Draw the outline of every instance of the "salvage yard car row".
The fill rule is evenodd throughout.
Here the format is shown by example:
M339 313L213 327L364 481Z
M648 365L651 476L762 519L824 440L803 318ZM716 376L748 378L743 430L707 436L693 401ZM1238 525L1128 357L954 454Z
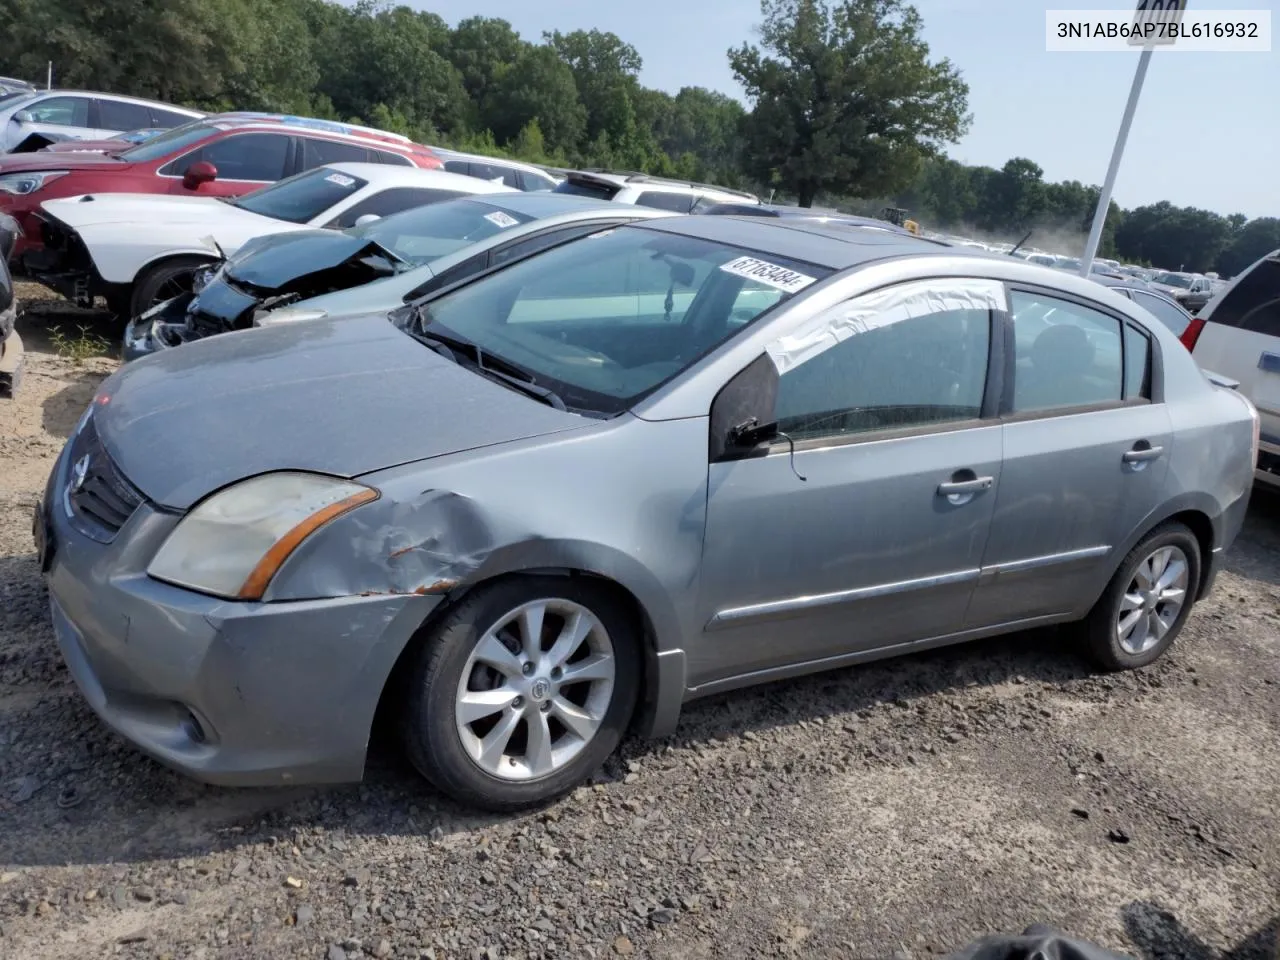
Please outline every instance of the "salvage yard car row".
M59 646L76 682L104 722L155 758L206 782L251 785L360 780L377 713L389 715L412 763L445 793L474 805L506 810L547 801L591 776L628 732L669 734L687 701L755 683L1042 625L1068 624L1100 670L1137 669L1164 654L1211 585L1244 518L1264 435L1246 384L1202 372L1189 352L1205 325L1116 278L1084 279L1005 255L922 238L887 222L767 205L739 191L624 172L564 171L550 190L447 169L434 150L373 130L282 116L227 114L197 120L117 153L44 152L0 161L0 196L22 226L14 266L83 303L103 296L118 314L128 362L102 384L55 464L32 522Z

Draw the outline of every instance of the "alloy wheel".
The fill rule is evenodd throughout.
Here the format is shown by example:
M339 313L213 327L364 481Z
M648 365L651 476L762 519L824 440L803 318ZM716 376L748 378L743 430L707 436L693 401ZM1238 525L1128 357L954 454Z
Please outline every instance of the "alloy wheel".
M1187 600L1190 567L1186 556L1178 546L1161 546L1139 563L1130 582L1121 599L1116 622L1116 633L1121 650L1135 656L1143 654L1162 641L1177 620Z
M555 773L582 751L600 728L612 699L616 674L616 659L611 639L599 618L589 608L567 599L549 598L528 602L499 617L475 645L462 672L455 699L455 726L466 753L486 774L505 780L534 780Z

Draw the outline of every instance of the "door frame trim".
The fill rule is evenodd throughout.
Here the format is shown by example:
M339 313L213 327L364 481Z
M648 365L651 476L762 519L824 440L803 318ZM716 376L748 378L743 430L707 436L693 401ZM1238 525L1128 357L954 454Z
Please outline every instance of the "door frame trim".
M1057 553L1032 557L986 566L981 569L981 576L984 580L1004 574L1019 572L1080 560L1102 557L1109 553L1113 547L1107 545L1096 546Z

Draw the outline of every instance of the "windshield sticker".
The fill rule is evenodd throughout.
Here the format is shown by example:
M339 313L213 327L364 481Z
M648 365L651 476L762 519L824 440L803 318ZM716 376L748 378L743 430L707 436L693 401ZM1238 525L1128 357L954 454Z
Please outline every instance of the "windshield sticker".
M517 225L519 221L504 212L498 211L484 215L485 219L500 228L505 229Z
M752 257L741 257L720 266L721 270L731 274L760 282L788 293L795 293L815 282L815 278L793 270Z
M337 172L329 174L325 178L326 181L336 184L342 187L350 187L355 183L355 179Z

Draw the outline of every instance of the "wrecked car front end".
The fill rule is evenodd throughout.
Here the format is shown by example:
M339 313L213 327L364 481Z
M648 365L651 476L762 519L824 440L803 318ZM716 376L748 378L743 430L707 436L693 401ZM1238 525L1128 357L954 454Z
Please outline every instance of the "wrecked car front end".
M245 244L233 257L212 265L196 275L192 292L163 303L130 323L124 337L124 359L128 361L186 343L229 332L251 328L266 313L306 299L362 285L392 275L405 264L374 241L326 230L315 231L263 237Z

